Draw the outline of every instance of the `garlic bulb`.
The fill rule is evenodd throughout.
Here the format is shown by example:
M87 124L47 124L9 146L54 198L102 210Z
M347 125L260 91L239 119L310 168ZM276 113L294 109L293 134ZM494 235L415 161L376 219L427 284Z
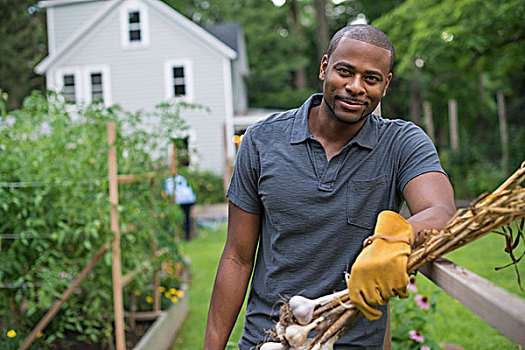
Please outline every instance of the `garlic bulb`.
M300 324L304 325L308 324L311 320L313 316L313 312L316 305L309 299L298 295L291 298L288 303L291 309L293 314L297 320Z
M285 327L279 322L274 327L277 334L279 340L283 340L282 339L284 336L285 331Z
M310 349L311 344L313 340L313 338L307 338L307 339L304 344L301 345L297 347L293 347L289 349L291 350L306 350Z
M261 345L260 350L286 350L286 348L283 344L274 342L268 342Z
M322 322L324 319L322 316L313 322L307 325L303 326L295 325L291 325L287 327L285 333L285 337L289 344L294 348L298 347L302 345L306 342L309 332Z
M314 310L316 306L326 304L344 295L348 294L348 289L346 289L330 295L327 295L314 300L298 295L291 298L288 303L291 309L293 314L297 320L301 325L305 325L309 323L312 319Z

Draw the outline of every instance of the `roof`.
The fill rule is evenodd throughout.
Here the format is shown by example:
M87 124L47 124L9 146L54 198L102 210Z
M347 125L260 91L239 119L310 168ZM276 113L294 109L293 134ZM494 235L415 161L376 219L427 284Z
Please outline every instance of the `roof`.
M191 35L203 42L220 53L227 58L232 59L237 58L237 52L213 35L182 15L172 8L159 0L141 0L162 15L166 16L172 21L178 24ZM124 1L122 0L109 0L102 6L101 10L85 23L74 33L69 38L56 52L48 56L35 67L35 72L39 74L45 73L49 68L53 64L81 42L81 39L85 36L116 8ZM67 3L75 3L89 1L93 0L48 0L46 7L63 5ZM42 1L38 3L41 6Z
M38 8L47 8L51 7L68 5L76 3L80 3L98 1L109 1L107 0L42 0L37 3Z
M224 23L212 25L206 25L202 27L213 35L219 39L225 44L229 46L232 49L239 53L238 38L241 33L241 25L237 22L233 22L229 23Z

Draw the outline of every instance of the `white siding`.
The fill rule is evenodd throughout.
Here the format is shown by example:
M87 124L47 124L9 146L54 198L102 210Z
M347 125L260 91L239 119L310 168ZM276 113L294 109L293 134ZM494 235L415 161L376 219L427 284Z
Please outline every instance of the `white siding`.
M67 39L79 29L83 24L94 16L101 8L107 4L107 1L95 1L93 2L80 3L66 6L56 6L48 9L48 14L50 10L53 18L53 26L48 28L48 33L52 33L54 41L49 43L55 45L49 48L49 52L53 52L68 40Z
M119 10L115 9L106 17L71 50L53 65L55 69L61 66L84 66L103 65L109 67L111 83L111 92L112 102L121 105L126 111L153 110L155 105L165 100L165 80L164 65L166 61L182 58L191 60L194 85L194 102L209 108L211 112L203 110L183 111L182 116L191 128L198 154L199 167L219 173L223 172L223 126L226 122L225 91L223 56L162 14L150 6L149 10L150 44L147 48L125 49L121 48Z

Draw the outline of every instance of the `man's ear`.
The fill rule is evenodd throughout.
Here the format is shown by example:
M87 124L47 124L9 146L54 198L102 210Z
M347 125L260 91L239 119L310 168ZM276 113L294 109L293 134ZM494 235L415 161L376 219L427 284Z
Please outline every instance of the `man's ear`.
M328 67L328 56L326 55L325 54L322 58L320 68L319 79L322 81L324 81L325 76L327 67Z
M387 77L386 79L386 83L383 94L382 96L384 97L386 95L388 87L392 77L392 72L390 72Z

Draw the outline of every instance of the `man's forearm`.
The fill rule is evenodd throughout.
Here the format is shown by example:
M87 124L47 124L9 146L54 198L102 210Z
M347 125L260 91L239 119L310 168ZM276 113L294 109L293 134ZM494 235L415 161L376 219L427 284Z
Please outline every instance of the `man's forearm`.
M242 306L254 263L244 262L228 256L227 254L223 254L220 261L218 270L212 294L208 316L204 346L204 350L211 350L224 349L226 345L238 315L239 311Z
M434 206L426 209L414 215L407 219L407 220L412 226L414 233L415 245L422 243L423 237L420 237L420 233L425 230L432 229L441 230L439 229L443 228L448 221L455 213L455 208L443 206Z

